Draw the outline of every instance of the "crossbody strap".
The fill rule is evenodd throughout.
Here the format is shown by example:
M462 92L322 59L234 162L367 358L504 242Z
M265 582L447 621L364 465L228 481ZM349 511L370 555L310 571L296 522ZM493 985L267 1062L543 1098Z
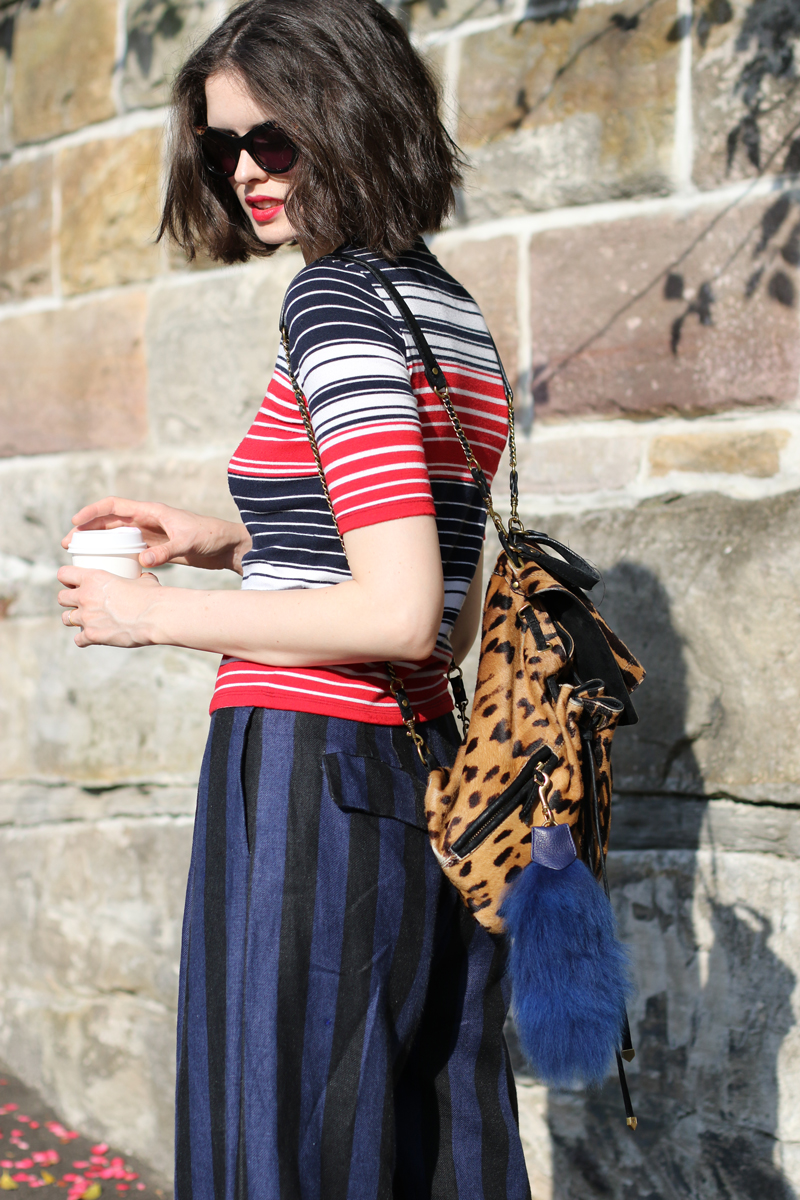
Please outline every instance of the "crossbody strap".
M386 291L407 324L421 358L427 381L444 406L466 458L468 467L505 549L510 552L507 530L494 508L488 481L473 452L450 397L448 383L414 315L395 286L378 268L358 257L338 253L327 256L358 264L368 269ZM333 505L310 415L309 406L292 365L288 329L282 313L280 331L291 383L312 451L325 498L346 558L346 549ZM438 766L437 760L417 729L409 699L392 663L386 662L390 690L400 710L402 720L426 769L431 770ZM511 513L508 529L523 528L517 514L518 492L513 403L513 393L492 340L502 377L509 418L509 447L511 467ZM460 669L453 664L449 675L451 684L458 689L457 704L465 721L466 696L460 677Z

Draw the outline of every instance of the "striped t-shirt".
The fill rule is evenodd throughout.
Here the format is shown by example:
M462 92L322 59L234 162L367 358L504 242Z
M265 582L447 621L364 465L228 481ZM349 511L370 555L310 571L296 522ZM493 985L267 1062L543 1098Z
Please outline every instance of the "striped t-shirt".
M325 257L303 268L289 286L284 306L292 361L308 404L340 532L404 517L432 514L437 520L445 587L444 614L434 653L423 663L395 663L417 717L427 721L452 709L445 675L451 658L449 637L478 563L487 515L442 402L428 386L412 336L389 297L363 265ZM315 465L281 347L267 394L251 428L229 462L229 485L254 544L243 561L243 588L267 590L326 587L351 578ZM507 410L501 373L490 336L478 306L421 242L392 264L364 250L346 251L376 264L396 286L417 319L447 379L453 401L474 452L490 482L496 470L507 436ZM319 713L388 725L401 723L382 662L319 667L272 667L224 657L210 708L253 706Z

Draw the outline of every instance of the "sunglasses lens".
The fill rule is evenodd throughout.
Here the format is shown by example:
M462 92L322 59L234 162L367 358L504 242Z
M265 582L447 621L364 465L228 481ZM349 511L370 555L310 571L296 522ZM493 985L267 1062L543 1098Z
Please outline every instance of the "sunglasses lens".
M267 127L254 133L253 142L253 156L257 162L265 171L277 174L284 173L292 167L297 156L297 149L281 130Z
M200 140L206 163L209 168L213 173L230 177L235 173L237 167L239 155L238 147L232 146L231 141L224 135L209 129L203 135Z

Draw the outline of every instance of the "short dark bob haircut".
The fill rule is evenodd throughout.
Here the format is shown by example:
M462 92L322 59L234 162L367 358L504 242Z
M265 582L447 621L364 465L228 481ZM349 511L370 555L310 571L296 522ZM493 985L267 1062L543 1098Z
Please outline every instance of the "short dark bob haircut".
M214 259L233 264L278 249L260 242L227 179L212 176L204 167L194 127L206 123L205 81L218 72L233 72L300 149L293 173L285 211L300 241L315 256L347 243L365 247L391 260L410 247L422 233L437 231L453 208L454 188L461 183L461 157L440 121L438 89L427 67L412 47L402 26L377 0L250 0L234 10L190 57L175 79L168 178L159 238L167 232L192 260L201 248Z

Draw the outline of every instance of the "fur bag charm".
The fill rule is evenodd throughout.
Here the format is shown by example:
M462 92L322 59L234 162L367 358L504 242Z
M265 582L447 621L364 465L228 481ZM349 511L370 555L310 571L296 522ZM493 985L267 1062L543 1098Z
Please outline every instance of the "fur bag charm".
M533 829L530 864L508 888L500 911L510 943L510 964L515 1025L523 1051L542 1082L555 1086L579 1082L601 1084L619 1046L630 988L627 955L617 938L614 915L606 895L578 854L568 825L556 823L546 799L546 784L541 783L539 799L548 823Z

